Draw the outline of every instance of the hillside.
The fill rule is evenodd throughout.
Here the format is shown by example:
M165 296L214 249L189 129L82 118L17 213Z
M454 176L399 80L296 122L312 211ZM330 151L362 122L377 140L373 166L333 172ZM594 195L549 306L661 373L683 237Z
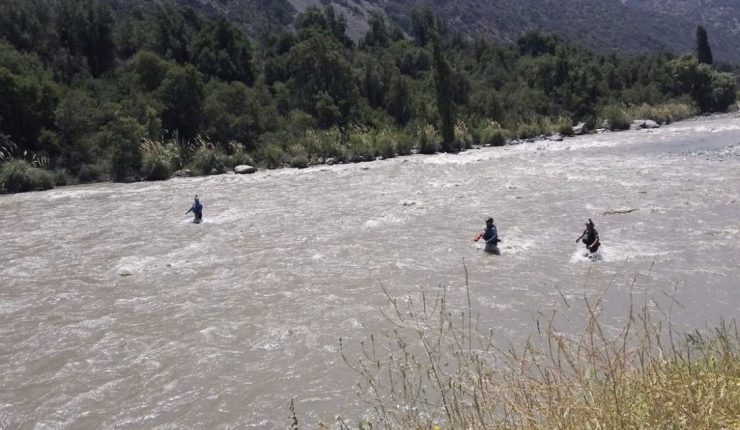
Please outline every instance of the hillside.
M740 34L740 4L734 0L708 0L700 2L689 0L462 0L453 2L446 0L428 0L427 4L448 22L453 30L471 37L481 35L501 41L512 41L527 30L539 29L559 35L569 40L600 52L632 55L660 51L679 53L693 51L695 26L701 23L707 28L716 59L720 61L740 62L740 44L734 43ZM346 17L351 38L358 39L368 30L366 19L371 11L379 11L408 32L411 26L410 11L421 3L417 0L177 0L177 2L211 14L223 14L241 25L254 37L289 26L295 14L310 6L332 5ZM110 0L129 9L131 1ZM143 5L156 3L156 0L136 0Z

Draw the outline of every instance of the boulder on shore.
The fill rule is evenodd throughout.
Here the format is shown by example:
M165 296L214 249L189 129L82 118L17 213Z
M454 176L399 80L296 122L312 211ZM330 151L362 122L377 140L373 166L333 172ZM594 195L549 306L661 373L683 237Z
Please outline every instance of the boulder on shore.
M573 134L576 135L581 135L585 133L586 129L586 123L584 122L580 122L572 128L573 130Z
M178 170L173 173L173 176L178 177L188 177L192 176L192 172L188 169L180 169L182 170Z
M257 168L249 165L239 165L234 168L234 172L238 174L251 174L257 172Z
M632 121L630 128L631 130L648 129L653 129L661 127L658 123L652 120L638 119Z
M549 137L549 140L552 141L558 142L563 141L563 136L560 135L560 134L556 134Z

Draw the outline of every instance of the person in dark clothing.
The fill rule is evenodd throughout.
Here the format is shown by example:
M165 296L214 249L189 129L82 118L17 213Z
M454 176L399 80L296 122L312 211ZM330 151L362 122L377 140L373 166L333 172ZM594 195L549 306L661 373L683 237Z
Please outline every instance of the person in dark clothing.
M497 243L501 241L498 237L498 233L493 218L488 218L486 221L486 225L484 230L475 238L475 242L476 241L483 239L486 244L484 250L493 254L500 255L500 252L498 248Z
M202 221L202 215L203 207L199 200L198 195L196 195L192 207L186 213L186 215L193 211L194 217L193 222L198 223Z
M577 242L581 241L585 244L587 248L592 254L596 252L600 246L600 241L598 233L595 228L593 221L589 218L586 224L586 229L580 237L575 241Z

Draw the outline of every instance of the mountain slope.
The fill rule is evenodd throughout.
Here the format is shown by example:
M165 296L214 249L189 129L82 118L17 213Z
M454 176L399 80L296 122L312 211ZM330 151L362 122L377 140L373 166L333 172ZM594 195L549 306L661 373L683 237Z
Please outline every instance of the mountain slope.
M378 11L408 31L411 27L410 12L420 4L425 4L449 23L453 30L471 37L482 36L502 41L512 41L527 30L543 30L601 52L631 55L659 51L681 53L693 51L696 25L702 24L707 28L716 59L720 61L740 62L740 44L735 42L740 38L740 1L736 0L461 0L455 1L441 0L308 0L176 0L180 4L190 6L205 12L222 14L239 23L253 36L289 27L296 14L310 6L331 5L347 18L349 36L358 40L368 29L366 20L371 11ZM110 0L130 8L132 0ZM141 4L156 4L159 0L134 0Z

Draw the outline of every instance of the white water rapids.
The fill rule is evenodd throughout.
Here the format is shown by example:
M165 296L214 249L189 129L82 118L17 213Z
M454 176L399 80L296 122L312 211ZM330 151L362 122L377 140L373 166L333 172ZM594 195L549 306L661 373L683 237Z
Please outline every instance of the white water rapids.
M665 293L676 297L672 319L686 328L700 328L740 316L740 116L730 115L686 121L657 129L586 136L560 141L466 151L458 155L420 155L370 163L261 172L250 176L228 175L150 183L75 186L43 192L0 196L4 224L0 232L0 428L47 429L177 429L285 428L290 424L288 406L293 396L302 426L331 421L338 412L352 423L368 407L357 401L352 384L359 378L341 361L338 338L356 356L360 340L386 325L379 310L388 308L380 285L396 297L412 293L420 285L433 289L446 284L451 297L464 297L463 258L469 271L472 300L485 325L515 343L533 331L536 311L549 312L562 294L573 299L597 294L612 283L604 301L611 314L619 316L629 303L629 290L667 302ZM495 218L502 239L502 256L485 255L471 240L489 215ZM575 240L592 217L603 242L601 262L589 262ZM204 224L194 225L184 214L197 192L204 205Z

